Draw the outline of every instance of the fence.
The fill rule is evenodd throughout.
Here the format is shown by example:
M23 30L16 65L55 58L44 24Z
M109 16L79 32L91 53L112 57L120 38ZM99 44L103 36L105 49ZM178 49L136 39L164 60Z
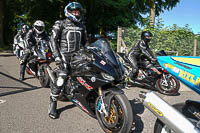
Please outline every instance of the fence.
M195 35L192 33L182 33L182 31L151 31L153 34L152 40L151 41L150 46L153 50L155 52L159 50L164 50L170 55L189 56L199 56L200 54L200 41L199 39L195 39ZM139 29L127 28L118 27L117 46L117 52L125 52L127 53L130 49L140 38L141 32L143 32Z

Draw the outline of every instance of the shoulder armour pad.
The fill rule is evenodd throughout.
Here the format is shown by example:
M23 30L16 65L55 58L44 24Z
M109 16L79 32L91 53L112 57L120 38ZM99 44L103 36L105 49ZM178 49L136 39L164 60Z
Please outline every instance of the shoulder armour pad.
M61 20L57 20L53 26L53 28L58 29L59 29L62 23L62 21Z

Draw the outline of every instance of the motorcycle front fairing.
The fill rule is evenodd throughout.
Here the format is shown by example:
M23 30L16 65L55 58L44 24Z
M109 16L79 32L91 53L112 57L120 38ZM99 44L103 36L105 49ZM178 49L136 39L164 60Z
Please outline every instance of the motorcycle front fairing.
M90 61L86 61L79 58L85 56L84 51L82 55L81 50L78 55L78 59L75 60L71 62L72 72L72 77L79 81L82 85L84 81L84 83L85 87L90 91L96 88L113 83L117 83L121 81L123 78L124 72L124 68L109 45L105 40L97 40L97 41L89 46L88 45L89 54L94 58ZM79 91L85 91L85 90L80 88ZM76 61L79 60L80 59L80 61Z
M49 50L48 46L46 46L48 45L44 43L46 42L41 41L41 43L40 41L36 47L35 47L34 51L34 55L40 60L48 60L47 53Z
M157 58L160 65L167 71L175 77L181 81L186 85L191 88L191 89L199 94L200 94L200 57L186 56L158 56Z
M116 55L113 51L110 45L106 40L100 39L90 45L88 48L93 53L95 57L95 61L94 63L99 69L103 70L106 75L108 74L114 78L114 80L119 81L123 79L124 71L124 67L121 63Z
M118 59L113 51L109 45L105 40L97 40L96 42L90 45L87 49L89 50L89 54L92 56L93 60L91 61L83 61L83 63L79 63L80 67L78 67L78 71L76 70L78 65L73 65L76 69L72 69L72 79L74 83L72 84L76 84L76 86L75 91L78 92L74 94L74 99L72 99L72 102L78 105L86 112L90 115L94 117L95 117L95 113L93 109L91 109L91 105L89 105L90 98L94 98L98 96L97 92L99 87L113 83L116 81L118 81L122 80L124 71L123 69L123 65L121 65ZM101 88L104 90L108 89L107 93L108 92L111 91L118 94L119 93L124 93L115 87L108 88L106 87ZM74 64L72 60L71 66L72 64ZM91 100L95 102L95 99ZM76 60L73 61L76 62Z

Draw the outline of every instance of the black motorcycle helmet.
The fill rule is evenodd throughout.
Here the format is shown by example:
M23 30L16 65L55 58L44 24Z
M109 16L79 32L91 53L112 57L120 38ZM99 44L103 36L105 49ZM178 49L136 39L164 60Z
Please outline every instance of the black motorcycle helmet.
M151 32L149 31L143 31L141 34L141 39L145 41L146 42L150 42L152 36L153 36Z

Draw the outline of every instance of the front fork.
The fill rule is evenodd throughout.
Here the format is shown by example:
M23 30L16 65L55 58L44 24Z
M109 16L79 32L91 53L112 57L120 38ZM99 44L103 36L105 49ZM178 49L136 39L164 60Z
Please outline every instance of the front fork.
M107 116L108 118L108 111L106 109L106 104L104 103L103 96L102 88L100 86L98 89L99 98L100 96L98 103L98 110L101 114L104 113L106 118Z
M169 82L170 76L167 76L167 74L163 73L162 76L163 77L161 85L165 86L169 86Z

